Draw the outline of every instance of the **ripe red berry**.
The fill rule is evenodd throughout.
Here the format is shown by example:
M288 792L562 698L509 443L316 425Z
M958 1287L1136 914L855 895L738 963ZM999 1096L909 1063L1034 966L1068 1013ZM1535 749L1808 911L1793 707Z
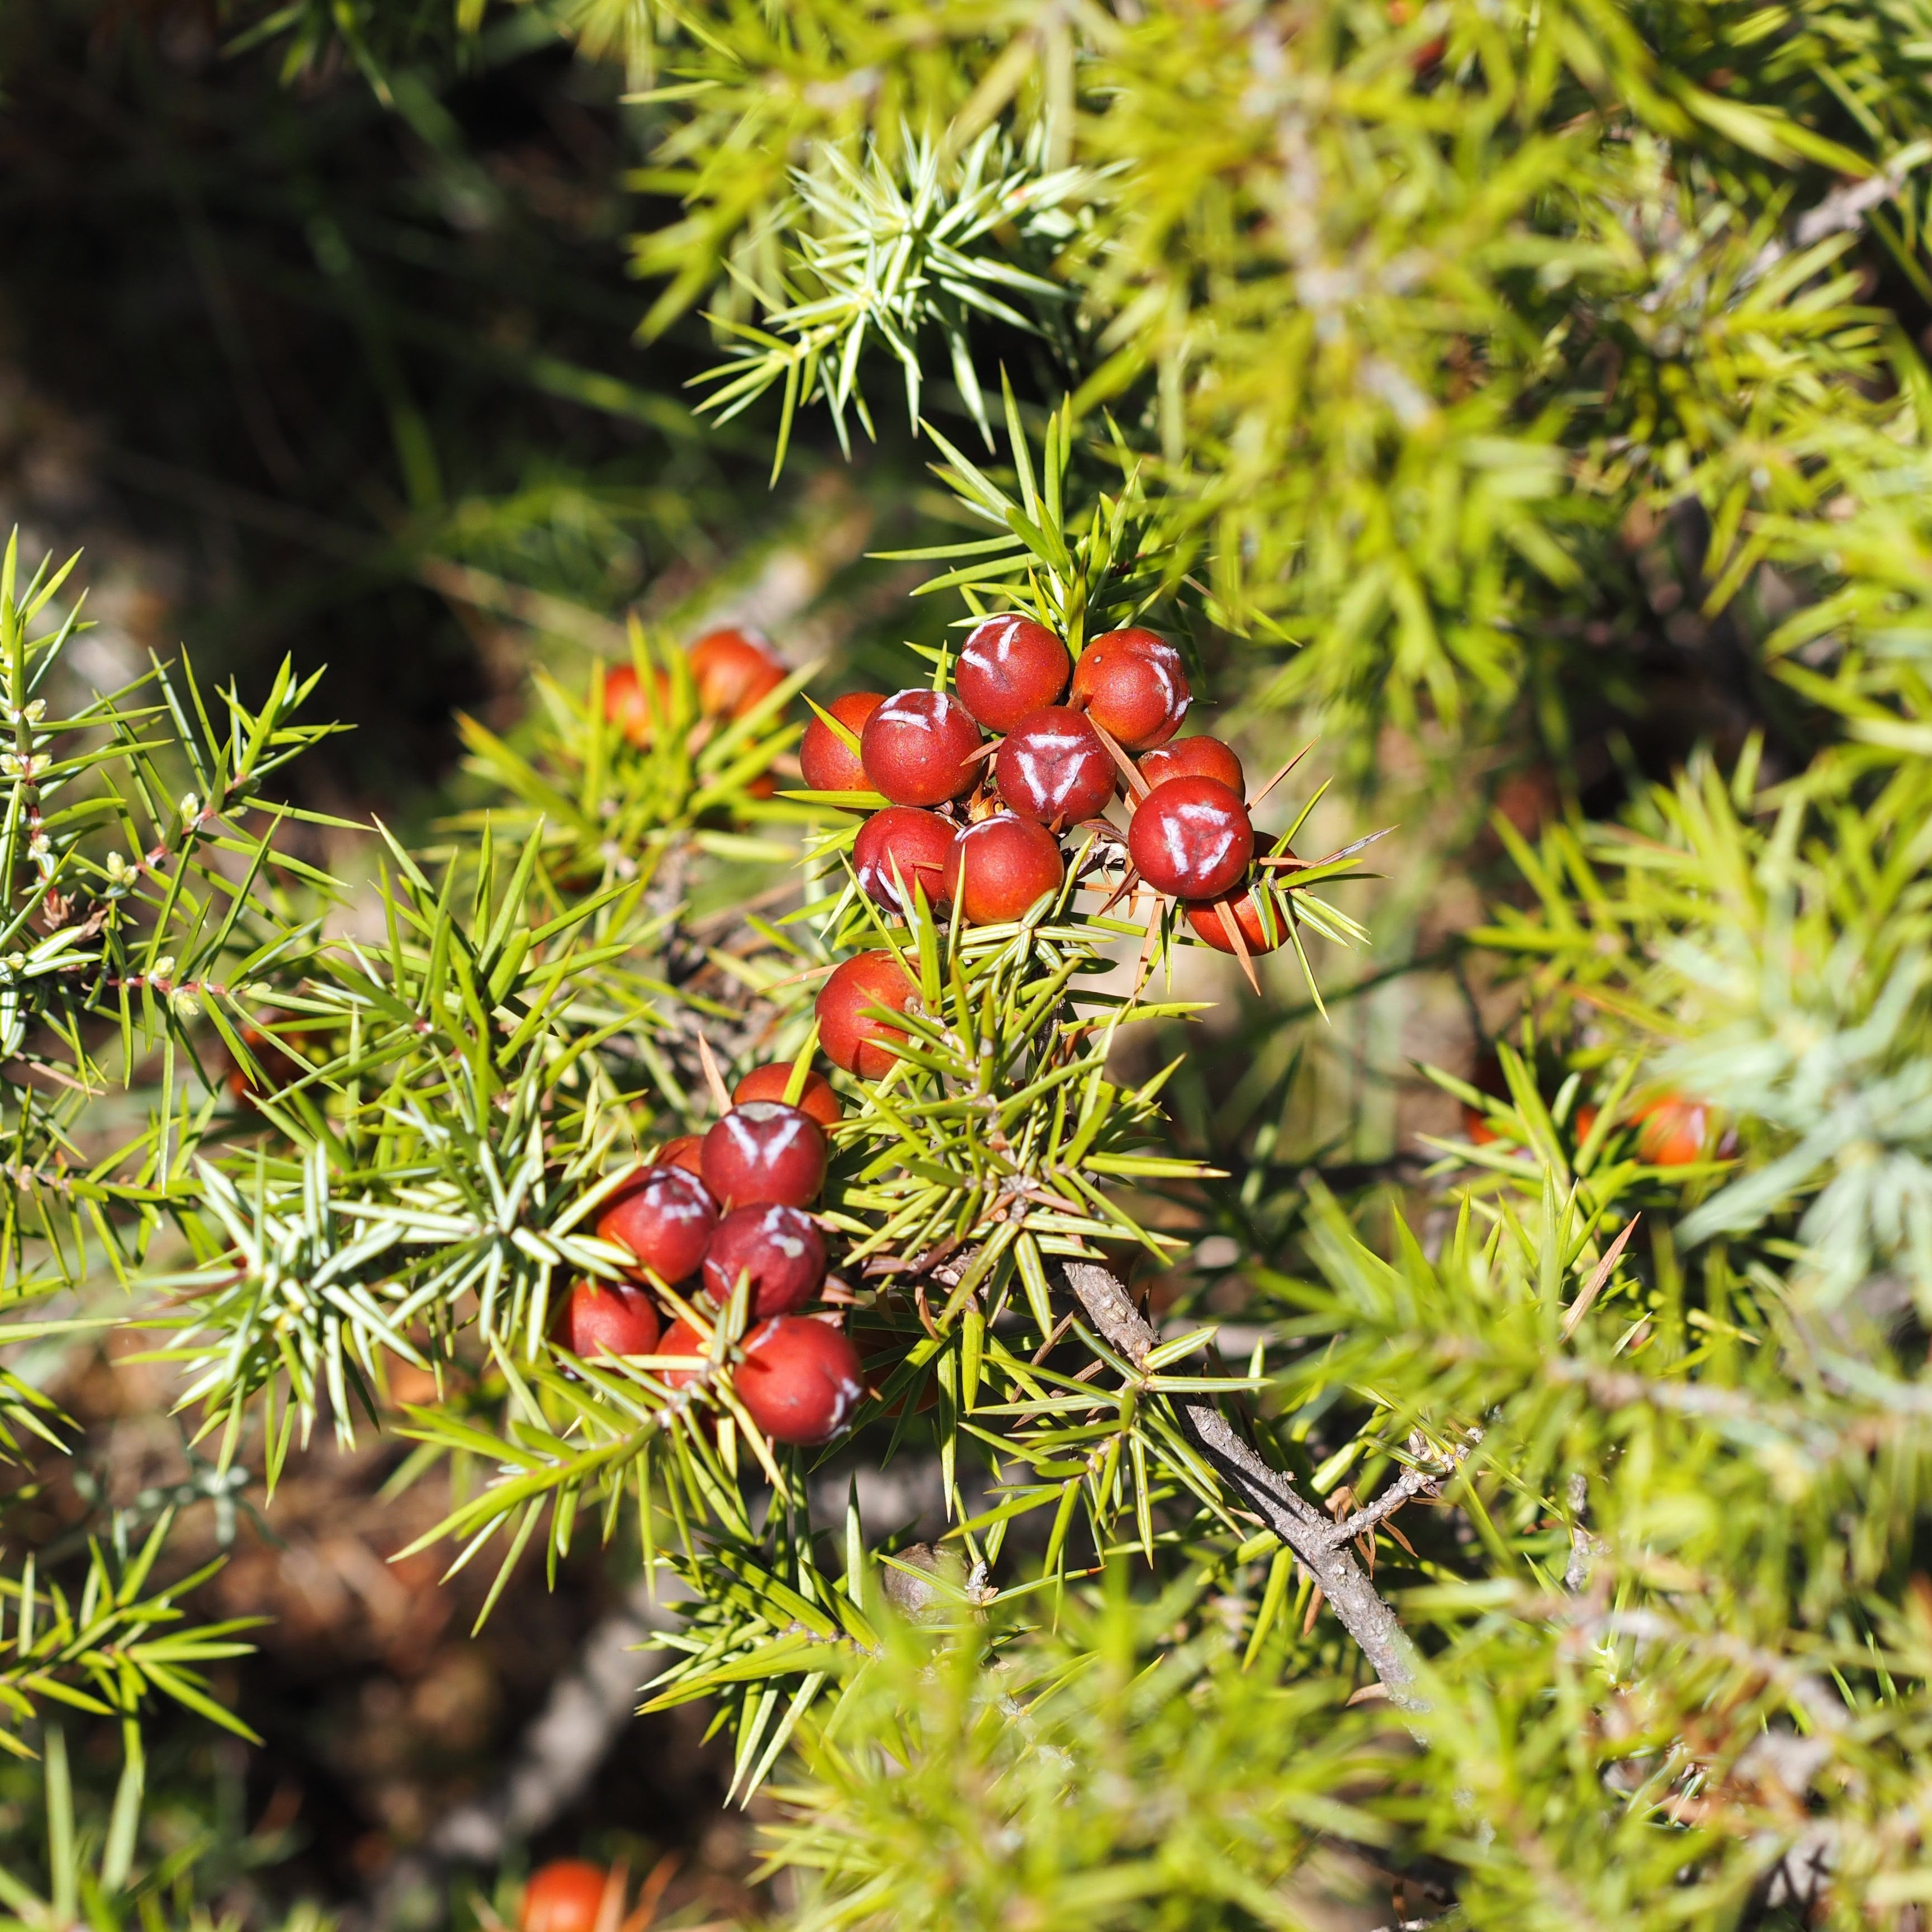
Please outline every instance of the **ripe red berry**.
M682 1280L698 1268L718 1219L718 1205L705 1184L680 1166L656 1165L633 1170L621 1187L604 1202L596 1224L598 1237L629 1250L640 1264L667 1284Z
M800 744L798 754L806 786L813 790L832 792L872 790L860 756L814 714ZM868 718L886 700L884 693L854 692L835 699L824 708L856 734L862 733Z
M960 700L980 725L993 732L1006 732L1029 712L1057 704L1066 690L1072 664L1066 646L1050 629L1024 615L1006 614L987 619L973 628L962 652L954 672L955 688Z
M562 1340L572 1353L585 1360L599 1354L617 1356L650 1354L656 1350L662 1327L661 1316L648 1294L640 1288L584 1280L573 1286L565 1312Z
M1194 933L1211 947L1231 955L1235 951L1217 909L1223 905L1231 908L1250 955L1265 955L1283 943L1286 936L1286 915L1278 905L1272 909L1274 930L1271 938L1264 927L1262 910L1252 890L1238 888L1208 901L1188 903L1185 915Z
M701 1157L702 1136L686 1135L676 1137L664 1144L652 1157L652 1166L676 1167L701 1178Z
M793 1064L774 1062L752 1070L738 1082L732 1096L740 1104L753 1100L782 1102L793 1072ZM814 1071L807 1071L800 1096L794 1103L826 1129L836 1125L842 1117L842 1103L824 1076Z
M1012 726L994 757L994 779L1001 798L1016 814L1050 826L1074 824L1100 815L1114 794L1117 782L1114 762L1085 718L1072 709L1051 706L1030 713Z
M929 906L940 904L950 896L946 880L957 829L951 821L932 812L911 806L892 806L874 813L859 830L853 851L854 868L860 888L876 903L896 911L904 911L898 885L902 883L908 897L922 890Z
M580 1859L562 1859L545 1864L533 1874L526 1885L519 1921L520 1932L593 1932L608 1882L604 1869Z
M630 743L640 749L647 749L653 742L656 725L667 717L670 700L670 680L662 670L653 670L652 699L647 706L644 688L634 664L626 662L612 666L605 674L603 706L607 722L616 726Z
M1135 753L1159 746L1174 736L1189 707L1192 696L1180 656L1172 645L1150 631L1136 628L1105 633L1088 644L1073 669L1070 699L1128 751Z
M739 717L746 714L785 679L787 668L760 640L734 628L708 632L688 647L688 659L700 710L706 716Z
M774 1101L756 1100L735 1107L707 1131L702 1147L702 1169L705 1187L728 1209L769 1202L800 1208L815 1198L824 1183L828 1153L824 1133L818 1122L801 1108Z
M748 1336L745 1358L734 1376L736 1392L747 1414L762 1432L772 1441L802 1446L818 1446L832 1439L850 1420L864 1394L862 1367L856 1349L843 1331L811 1318L782 1316L766 1323Z
M769 1203L736 1209L722 1220L704 1261L703 1278L705 1294L721 1306L728 1302L742 1273L749 1275L751 1316L756 1320L788 1312L813 1300L824 1280L828 1261L823 1238L811 1218L790 1206Z
M1130 854L1144 879L1159 891L1190 900L1215 898L1244 877L1252 856L1255 840L1246 807L1228 788L1210 778L1185 777L1170 780L1151 792L1136 806L1127 835Z
M841 1069L866 1079L880 1079L896 1062L896 1054L888 1049L905 1040L905 1032L866 1012L872 1006L902 1013L914 998L917 988L896 954L881 948L856 956L834 970L817 997L814 1010L820 1025L820 1045L829 1058Z
M1239 798L1245 796L1245 775L1238 755L1222 740L1207 736L1179 740L1148 752L1138 760L1138 770L1150 788L1182 776L1210 778L1225 785Z
M665 1357L687 1356L708 1358L710 1349L691 1324L680 1317L665 1330L652 1353ZM681 1388L694 1382L704 1370L695 1362L688 1367L658 1370L658 1378L672 1389Z
M1652 1100L1633 1116L1639 1124L1636 1150L1644 1160L1658 1167L1687 1165L1703 1159L1710 1132L1710 1110L1706 1104L1670 1090Z
M950 695L922 688L896 693L873 712L862 733L862 766L872 787L896 804L930 806L970 790L978 777L979 765L973 760L982 742L979 730L964 706Z
M949 896L958 898L962 916L968 924L981 926L1017 920L1043 895L1058 891L1064 878L1064 864L1058 842L1047 827L1030 819L1002 814L975 823L959 835L948 862L946 887Z

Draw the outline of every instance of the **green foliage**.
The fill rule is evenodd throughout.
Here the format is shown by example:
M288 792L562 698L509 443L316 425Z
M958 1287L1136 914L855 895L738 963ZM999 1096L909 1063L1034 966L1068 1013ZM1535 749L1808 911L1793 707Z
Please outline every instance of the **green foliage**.
M795 1922L802 1932L892 1924L911 1928L1023 1924L1048 1932L1076 1928L1299 1927L1297 1887L1324 1831L1377 1843L1387 1828L1337 1788L1366 1789L1380 1770L1362 1721L1334 1710L1335 1692L1316 1682L1282 1687L1242 1673L1237 1633L1185 1586L1145 1606L1133 1603L1120 1564L1098 1600L1069 1598L1056 1630L986 1628L968 1616L941 1637L894 1618L833 1726L812 1730L799 1755L812 1782L774 1793L792 1815L772 1835L776 1858L813 1878ZM963 1607L940 1599L927 1617L959 1618Z
M849 449L848 408L872 434L871 415L857 381L867 348L883 346L901 364L911 423L920 422L922 337L936 334L944 341L954 382L990 447L992 440L986 405L968 341L968 316L1035 332L1036 323L1012 302L1028 297L1048 315L1068 292L1043 272L1078 230L1074 207L1089 198L1095 184L1076 170L1041 173L1036 154L1023 161L1000 146L1000 130L991 128L951 166L930 142L917 145L907 160L905 188L874 148L857 166L834 146L814 151L826 176L796 175L796 206L779 217L795 233L797 262L783 265L783 292L760 290L764 327L725 323L741 342L738 358L712 374L722 385L706 404L727 422L782 382L783 406L775 463L782 464L797 407L823 400L829 407L842 447Z
M1558 674L1532 640L1539 626L1601 602L1607 536L1632 502L1696 494L1714 518L1707 569L1721 605L1764 552L1742 530L1821 505L1816 452L1871 416L1882 320L1831 274L1864 211L1912 272L1924 82L1904 48L1925 22L1901 3L1877 33L1864 10L1822 6L1772 16L1731 9L1432 6L1408 17L1366 0L1292 17L1252 5L1066 13L985 7L904 7L717 8L698 18L628 4L597 14L607 40L620 15L662 34L665 134L640 185L684 201L681 218L640 244L639 266L671 279L650 318L659 327L728 268L723 320L748 358L719 395L734 410L784 379L781 454L795 408L820 393L843 428L871 340L897 361L916 408L926 337L939 336L964 405L986 429L981 373L961 330L1004 267L1020 327L1045 332L1081 419L1111 402L1141 457L1174 570L1197 568L1222 620L1297 646L1269 689L1275 702L1318 700L1352 728L1507 708L1526 681ZM994 263L929 253L974 227L995 138L1027 164L1001 190L1014 222ZM1780 238L1793 197L1817 199L1830 170L1870 180L1814 206ZM1912 381L1916 357L1895 339L1885 354ZM1063 212L1036 236L1026 219L1039 206Z
M902 383L941 490L924 506L968 533L889 560L938 566L925 592L1053 625L1077 650L1100 627L1148 619L1231 634L1260 708L1306 707L1370 772L1386 726L1454 755L1520 731L1564 748L1633 665L1584 660L1588 631L1630 640L1642 532L1668 519L1700 624L1728 626L1753 704L1786 692L1780 742L1634 789L1618 823L1565 811L1534 838L1497 825L1522 880L1472 938L1523 1012L1497 1052L1503 1094L1442 1076L1480 1124L1439 1138L1426 1198L1344 1202L1258 1153L1240 1193L1162 1126L1172 1069L1123 1072L1130 1024L1195 1010L1150 995L1172 910L1131 893L1116 832L1084 835L1064 890L1003 926L968 928L856 891L844 854L868 795L763 798L804 670L749 718L706 721L667 640L631 634L652 716L642 749L604 723L602 673L581 696L554 680L533 722L467 730L473 806L428 854L386 834L381 942L318 937L326 882L272 856L259 779L312 736L289 676L218 733L190 683L30 716L51 580L6 604L14 728L6 1052L67 1084L8 1101L20 1221L14 1300L118 1273L175 1296L167 1353L226 1458L259 1426L270 1472L324 1412L377 1410L391 1358L434 1368L438 1397L410 1410L402 1480L446 1462L458 1566L621 1537L689 1600L658 1703L709 1699L732 1731L736 1790L782 1780L776 1861L807 1875L802 1926L1292 1924L1319 1833L1460 1927L1916 1925L1927 1898L1923 1792L1932 1616L1920 1565L1931 1324L1923 3L1316 7L599 1L506 16L622 55L675 214L634 260L664 284L646 328L710 300L715 417L772 417L777 461L822 403L842 445L878 364ZM578 1361L550 1316L578 1275L614 1276L624 1258L585 1230L620 1168L704 1116L716 1085L771 1058L809 1055L812 989L842 957L886 948L918 989L878 1080L845 1079L824 1220L841 1246L842 1320L872 1359L878 1398L850 1448L938 1464L949 1526L938 1556L862 1517L814 1460L767 1442L740 1400L741 1292L722 1309L656 1283L699 1335L694 1358ZM454 64L502 22L487 8L261 9L296 69L339 43L406 112L394 64L427 43ZM1206 1309L1186 1287L1164 1324L1107 1270L1134 1250L1164 1267L1209 1226L1250 1238ZM153 1116L106 1162L82 1156L82 1100L152 1044L162 1054ZM1315 890L1356 874L1353 844L1311 866L1270 851L1274 916L1302 931L1361 937ZM233 1106L189 1082L205 1022L246 1071ZM540 574L512 515L468 537L496 568ZM1697 1112L1696 1158L1664 1158L1656 1103ZM882 1600L914 1600L950 1626L903 1630ZM8 1415L17 1432L51 1423L23 1383ZM164 1226L188 1250L165 1273L148 1260Z
M90 698L66 713L55 672L80 622L77 604L50 622L72 564L17 585L16 538L0 573L0 702L10 730L0 860L7 894L0 1054L19 1072L0 1100L9 1172L2 1305L14 1305L88 1273L95 1242L118 1273L142 1253L163 1214L183 1200L186 1165L208 1126L212 1105L177 1070L199 1071L194 1024L205 1016L221 1041L239 1052L245 1002L299 969L314 945L320 874L273 849L277 830L302 813L260 795L263 780L328 728L292 722L307 689L286 665L259 711L225 695L226 729L218 731L192 678L158 668L130 691ZM137 1137L107 1147L83 1145L76 1130L83 1109L157 1050L164 1064L154 1118Z
M150 1590L148 1582L174 1517L171 1510L164 1512L138 1552L107 1552L93 1544L80 1596L73 1601L57 1582L40 1580L30 1556L17 1579L0 1578L0 1592L11 1613L13 1630L0 1652L0 1706L9 1728L0 1729L0 1748L20 1756L32 1755L20 1728L40 1714L41 1700L122 1720L127 1751L127 1785L137 1802L141 1775L136 1714L155 1690L245 1736L253 1735L209 1699L194 1664L244 1654L248 1646L228 1641L232 1633L262 1621L251 1617L188 1629L171 1629L184 1616L175 1599L190 1594L220 1564Z

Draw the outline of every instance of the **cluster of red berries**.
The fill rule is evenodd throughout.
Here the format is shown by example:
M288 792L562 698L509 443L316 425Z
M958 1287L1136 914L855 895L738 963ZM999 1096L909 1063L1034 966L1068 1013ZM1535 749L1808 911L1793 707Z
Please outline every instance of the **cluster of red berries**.
M728 722L746 716L785 680L789 670L757 634L732 627L706 633L688 646L687 661L700 711L705 720ZM649 697L633 664L626 662L610 667L603 685L604 716L638 749L649 750L655 742L657 728L667 715L672 692L669 674L660 667L653 670ZM775 794L777 781L772 773L764 771L752 778L745 789L752 797L768 798Z
M769 1438L807 1447L826 1442L848 1424L864 1388L859 1358L848 1336L824 1319L796 1312L820 1297L829 1266L824 1234L808 1210L823 1186L830 1150L825 1130L841 1118L840 1102L823 1076L808 1073L795 1105L784 1100L794 1069L782 1064L756 1069L738 1084L731 1108L705 1134L673 1139L650 1164L632 1170L603 1204L596 1233L634 1258L636 1284L577 1283L565 1311L562 1340L576 1355L707 1357L700 1332L680 1317L666 1328L650 1280L722 1308L742 1282L748 1294L750 1327L733 1385L747 1414ZM663 1370L661 1379L674 1388L688 1384L701 1370L695 1365Z
M687 662L700 711L706 717L734 718L745 716L786 678L787 668L756 634L730 627L706 633L687 650ZM603 686L605 717L638 749L650 748L657 723L665 714L672 694L669 674L660 667L653 672L653 691L649 700L634 665L622 662L608 670Z
M1184 903L1196 934L1222 951L1267 952L1274 944L1247 880L1256 848L1240 759L1228 746L1209 736L1174 741L1192 700L1179 652L1154 632L1133 627L1096 637L1075 662L1060 637L1034 620L1010 613L986 619L971 631L955 668L953 694L929 688L848 694L828 707L845 736L820 717L808 726L799 754L807 786L821 794L877 793L889 801L860 828L852 856L860 889L890 910L917 890L934 907L955 904L969 926L1013 921L1064 883L1063 832L1102 818L1125 776L1134 798L1126 851L1139 879ZM891 953L881 950L849 960L833 974L818 1000L822 1043L837 1064L868 1078L885 1072L895 1030L864 1015L872 1006L904 1010L912 990Z

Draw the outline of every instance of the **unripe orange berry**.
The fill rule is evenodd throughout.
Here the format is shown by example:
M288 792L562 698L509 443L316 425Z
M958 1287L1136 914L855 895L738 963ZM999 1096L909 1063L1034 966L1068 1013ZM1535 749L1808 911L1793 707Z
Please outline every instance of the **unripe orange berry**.
M1001 813L971 825L960 834L947 860L946 886L948 896L958 899L962 917L971 926L991 925L1017 920L1042 896L1058 891L1064 878L1064 863L1058 842L1046 826L1032 820Z
M871 790L859 751L849 746L815 714L806 728L799 748L800 764L807 789L831 792ZM856 734L862 734L868 719L886 700L884 693L856 692L839 696L823 708Z
M829 1153L822 1127L800 1108L779 1102L755 1100L735 1107L709 1130L704 1139L701 1157L704 1187L727 1209L770 1202L801 1208L816 1197L823 1184Z
M1710 1110L1706 1104L1670 1090L1650 1101L1634 1116L1639 1125L1636 1146L1640 1157L1652 1165L1666 1167L1687 1165L1702 1160L1710 1136Z
M667 716L670 700L670 686L667 675L661 670L652 670L652 698L648 705L635 667L626 662L611 667L606 673L604 686L604 708L606 721L616 726L626 740L639 749L648 749L654 740L656 728Z
M817 997L814 1010L820 1025L820 1044L830 1060L843 1070L867 1079L880 1079L896 1062L896 1055L887 1049L906 1039L904 1031L866 1012L871 1006L902 1012L912 1003L917 989L896 954L880 948L858 955L843 962L829 977Z
M664 1331L656 1348L650 1352L665 1357L688 1356L708 1359L709 1350L690 1324L680 1317ZM704 1364L694 1360L689 1366L658 1371L658 1378L670 1388L676 1389L687 1386L704 1372Z
M1211 778L1225 785L1239 798L1245 798L1245 775L1238 755L1226 743L1210 736L1180 739L1147 752L1138 761L1138 770L1150 788L1178 776L1196 776Z
M593 1932L608 1879L604 1869L580 1859L552 1861L536 1870L526 1884L519 1922L520 1932Z
M1287 933L1287 914L1277 905L1272 908L1275 934L1270 938L1264 924L1262 909L1252 889L1238 888L1207 902L1190 902L1185 907L1186 918L1195 934L1211 947L1232 956L1235 951L1217 909L1225 905L1231 908L1250 955L1265 955L1282 944Z
M1070 699L1130 753L1160 746L1174 736L1188 709L1192 697L1179 654L1171 644L1150 631L1135 628L1105 633L1090 642L1074 667Z
M1480 1055L1471 1074L1471 1083L1483 1094L1501 1100L1511 1097L1499 1057L1494 1052L1485 1052ZM1496 1142L1501 1136L1486 1113L1478 1108L1465 1102L1461 1109L1466 1136L1475 1145L1486 1145Z
M825 1279L828 1259L822 1235L812 1219L796 1208L774 1202L737 1209L724 1217L712 1238L702 1269L704 1292L712 1301L722 1306L728 1301L742 1274L748 1276L750 1312L754 1320L787 1313L813 1300Z
M679 1168L701 1178L701 1135L686 1135L675 1137L664 1144L652 1158L651 1166Z
M772 1063L753 1069L741 1078L734 1091L734 1100L740 1103L755 1100L783 1101L793 1073L793 1063ZM842 1118L842 1105L836 1091L821 1074L808 1070L796 1105L826 1129L836 1125Z
M687 657L700 710L707 716L742 717L784 680L787 668L760 640L737 628L724 628L706 634L690 646Z

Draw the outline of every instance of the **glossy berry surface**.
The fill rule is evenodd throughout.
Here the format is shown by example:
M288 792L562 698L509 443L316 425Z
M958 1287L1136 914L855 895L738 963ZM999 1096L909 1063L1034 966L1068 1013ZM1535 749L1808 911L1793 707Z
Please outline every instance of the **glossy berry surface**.
M770 1322L747 1337L745 1359L734 1373L735 1390L748 1415L766 1436L776 1442L814 1447L828 1442L849 1423L864 1393L861 1362L854 1344L842 1330L808 1317L785 1316Z
M648 748L653 742L656 726L667 717L670 698L669 680L662 670L653 673L654 688L650 704L634 666L627 662L611 667L606 674L604 687L604 708L606 721L616 726L630 743L640 749Z
M836 792L872 790L859 752L847 744L815 714L805 730L798 754L806 788L814 790ZM840 696L824 708L856 735L862 734L868 719L886 700L882 693L855 692Z
M701 1135L685 1135L675 1137L658 1150L651 1160L652 1166L677 1167L701 1178Z
M1709 1134L1710 1111L1706 1105L1672 1092L1652 1100L1638 1113L1637 1153L1644 1161L1658 1166L1684 1166L1702 1160Z
M1055 704L1066 692L1072 666L1066 646L1054 633L1032 619L1012 614L986 619L970 632L954 669L954 686L958 698L980 725L993 732L1004 733L1031 711Z
M769 1202L801 1208L815 1198L823 1184L829 1150L820 1125L800 1108L772 1100L754 1100L734 1108L706 1132L702 1148L703 1184L727 1210Z
M862 734L862 764L872 788L897 805L931 806L971 790L980 770L974 757L982 745L979 729L965 707L951 695L922 688L903 691L888 698L870 716Z
M691 645L687 656L700 710L706 716L737 717L744 715L784 680L787 668L763 643L739 629L724 628L707 634Z
M1286 936L1286 917L1278 905L1273 909L1274 936L1270 938L1264 925L1262 909L1251 890L1236 890L1208 901L1189 903L1185 914L1192 932L1210 947L1232 955L1235 950L1218 910L1224 905L1232 910L1248 952L1253 956L1267 954L1282 944Z
M887 1049L906 1039L905 1034L884 1019L870 1016L866 1010L876 1006L902 1013L913 1000L916 988L895 954L881 948L856 956L842 964L828 978L816 998L814 1010L820 1025L820 1045L828 1058L842 1070L868 1080L880 1078L896 1062L896 1055Z
M664 1333L656 1348L652 1352L660 1356L690 1356L709 1359L709 1348L691 1324L680 1317ZM681 1388L695 1381L704 1370L695 1362L690 1366L656 1371L658 1378L672 1389Z
M566 1310L562 1339L572 1353L586 1360L600 1354L617 1357L655 1353L662 1324L660 1314L646 1292L638 1288L586 1281L574 1284Z
M532 1875L525 1888L519 1922L520 1932L593 1932L608 1878L604 1869L582 1860L562 1859L542 1865Z
M1177 777L1192 776L1210 778L1226 786L1240 798L1246 796L1245 775L1238 755L1222 740L1205 736L1178 740L1144 754L1138 762L1139 772L1150 788Z
M628 1250L640 1264L667 1283L680 1281L696 1270L718 1221L718 1205L705 1184L680 1166L655 1165L635 1170L602 1208L596 1227L598 1237Z
M1130 753L1159 747L1174 736L1189 707L1192 696L1179 654L1172 645L1150 631L1135 628L1106 633L1090 642L1074 667L1070 700Z
M1083 715L1070 708L1051 706L1027 715L1010 730L994 757L994 782L1002 800L1013 813L1046 825L1070 825L1100 815L1117 789L1117 768L1112 758Z
M752 1101L783 1102L794 1070L792 1062L776 1062L752 1070L738 1082L732 1096L740 1104ZM824 1076L814 1071L807 1071L798 1100L793 1103L826 1129L836 1124L842 1117L842 1103Z
M724 1217L713 1237L702 1269L704 1292L719 1306L727 1304L742 1273L749 1276L750 1313L754 1320L788 1313L815 1298L827 1271L827 1257L823 1238L812 1220L795 1208L776 1203L737 1209Z
M929 906L938 905L950 897L946 882L957 829L951 821L931 811L911 806L890 806L873 814L860 828L853 848L853 866L860 886L874 902L895 911L903 910L917 892L922 890Z
M1144 879L1157 890L1185 899L1212 899L1234 885L1246 874L1255 848L1252 830L1245 806L1227 788L1211 779L1190 777L1173 779L1153 790L1137 805L1127 832L1130 854Z
M1058 891L1064 878L1064 863L1057 839L1044 826L1030 819L1002 814L975 823L959 835L948 863L948 896L958 898L962 917L971 926L985 926L1017 920L1043 895Z

